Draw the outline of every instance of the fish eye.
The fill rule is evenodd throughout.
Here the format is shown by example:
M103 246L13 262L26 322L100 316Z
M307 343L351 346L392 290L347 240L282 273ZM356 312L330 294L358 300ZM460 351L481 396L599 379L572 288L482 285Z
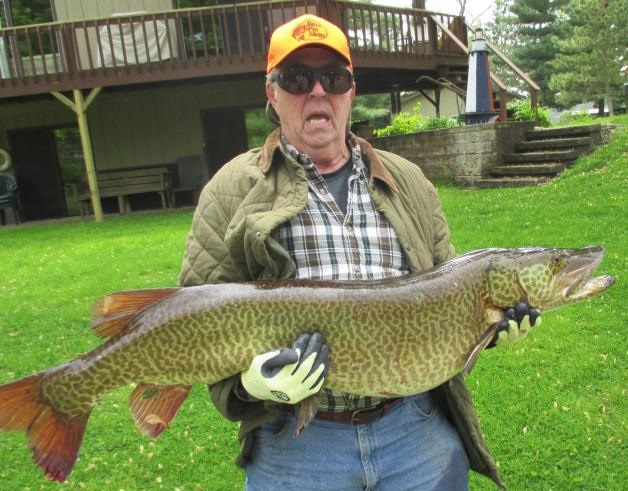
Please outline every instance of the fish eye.
M552 267L559 267L562 263L562 257L558 254L552 254L550 258L550 263Z

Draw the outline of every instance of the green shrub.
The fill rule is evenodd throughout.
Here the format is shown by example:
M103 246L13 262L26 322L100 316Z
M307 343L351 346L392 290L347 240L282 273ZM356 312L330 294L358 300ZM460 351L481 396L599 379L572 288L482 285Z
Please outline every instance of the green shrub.
M429 130L459 126L459 124L455 119L444 117L427 117L419 114L420 108L420 103L417 103L413 109L412 113L402 112L396 115L390 125L380 129L375 129L374 133L376 137L382 137L415 133Z
M276 127L266 118L265 108L248 109L245 114L248 145L249 148L259 147L263 145L267 137Z
M536 120L542 127L548 127L552 125L550 118L551 110L549 107L541 106L537 106L536 110L532 109L531 102L529 99L522 100L516 99L508 102L507 105L507 109L513 112L514 119L518 121L532 121Z
M569 111L562 114L559 119L559 124L563 125L582 124L587 124L595 122L595 118L590 114L586 111Z

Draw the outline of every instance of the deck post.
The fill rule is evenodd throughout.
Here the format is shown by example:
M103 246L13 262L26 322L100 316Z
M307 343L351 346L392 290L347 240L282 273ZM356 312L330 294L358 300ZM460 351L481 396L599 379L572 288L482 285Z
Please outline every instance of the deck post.
M86 113L88 107L101 90L101 87L93 88L87 98L83 97L82 89L73 89L74 102L60 93L52 91L52 95L76 113L78 122L86 173L94 216L95 222L103 222L103 216L98 187L88 123Z

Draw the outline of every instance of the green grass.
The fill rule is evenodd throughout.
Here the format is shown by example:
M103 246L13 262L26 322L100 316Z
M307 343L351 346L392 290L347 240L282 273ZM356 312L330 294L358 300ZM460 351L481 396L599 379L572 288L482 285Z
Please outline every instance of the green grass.
M479 248L536 245L571 247L600 243L608 253L599 271L616 275L617 283L608 293L589 302L544 315L544 323L522 343L510 349L493 349L483 355L469 379L487 438L502 469L504 479L511 490L623 490L628 480L627 394L628 390L626 279L628 251L626 195L628 190L628 128L622 129L609 145L600 148L549 185L520 189L474 190L442 187L440 191L458 252ZM191 217L189 210L156 214L138 214L128 217L108 217L101 225L84 220L0 228L0 382L5 382L71 359L100 343L89 329L89 307L94 300L114 290L175 285ZM153 443L134 429L126 402L130 390L125 388L107 395L92 413L76 469L64 485L45 482L39 469L33 466L22 434L0 434L0 490L237 490L243 487L243 473L232 464L237 451L236 426L224 420L213 409L205 387L196 387L168 431ZM494 489L486 479L474 475L472 490Z
M524 342L510 349L496 349L484 354L468 381L473 390L488 441L499 463L507 484L514 490L624 490L628 481L628 405L628 343L626 339L628 290L626 284L628 265L628 126L615 134L611 143L580 159L575 166L549 185L519 189L467 190L445 187L440 192L458 252L485 247L513 247L529 245L572 247L597 244L605 246L606 256L599 270L616 276L616 285L604 296L589 302L544 315L544 324ZM492 489L483 479L473 479L473 490ZM613 121L628 124L628 116Z

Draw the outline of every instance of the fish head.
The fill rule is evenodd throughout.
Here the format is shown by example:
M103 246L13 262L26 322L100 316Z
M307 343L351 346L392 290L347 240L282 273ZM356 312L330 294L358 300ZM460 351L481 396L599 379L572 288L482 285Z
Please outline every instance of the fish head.
M518 300L523 300L532 306L546 311L590 298L605 291L613 285L614 277L606 275L593 277L594 272L604 257L603 247L592 246L578 249L537 248L508 249L502 254L497 254L492 261L488 276L491 302L494 306L502 308L513 306Z

